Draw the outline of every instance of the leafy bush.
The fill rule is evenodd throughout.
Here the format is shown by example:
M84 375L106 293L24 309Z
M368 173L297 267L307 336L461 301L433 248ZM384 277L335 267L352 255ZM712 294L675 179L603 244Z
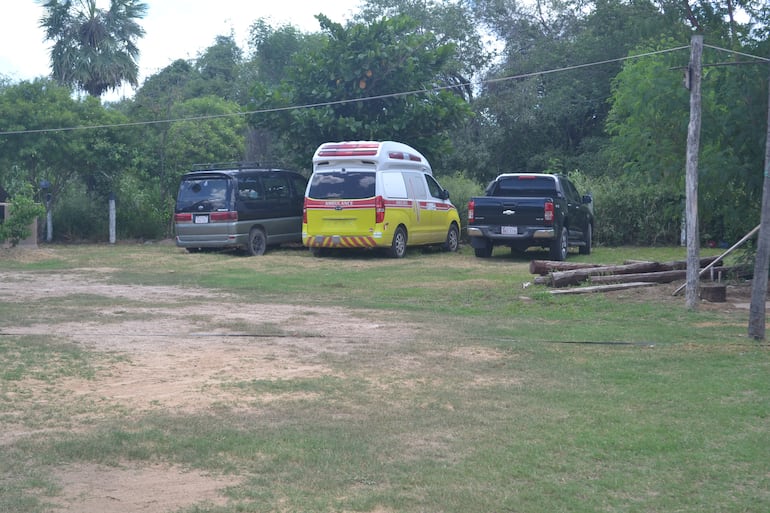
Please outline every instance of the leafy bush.
M460 172L456 172L451 175L441 176L437 177L441 185L450 192L450 199L457 209L461 220L461 238L466 237L467 220L468 214L467 204L471 197L483 194L483 187Z
M5 220L0 219L0 242L9 242L11 246L15 246L22 240L32 235L31 225L36 217L41 217L45 215L45 210L43 206L34 202L31 194L25 193L20 193L13 197L8 206L7 217Z
M53 237L55 241L102 241L107 240L109 234L108 223L109 218L108 211L108 204L100 198L96 198L86 192L85 186L80 185L70 187L57 198L52 214Z
M173 205L173 198L167 198L165 202L158 201L161 196L160 187L156 181L144 180L132 175L125 175L118 186L116 201L116 221L119 237L125 239L159 239L167 237L171 233Z
M582 194L592 193L596 223L594 234L596 244L615 245L662 245L679 244L681 227L685 205L682 191L674 191L656 184L645 184L633 183L625 177L588 177L578 172L574 172L569 174Z

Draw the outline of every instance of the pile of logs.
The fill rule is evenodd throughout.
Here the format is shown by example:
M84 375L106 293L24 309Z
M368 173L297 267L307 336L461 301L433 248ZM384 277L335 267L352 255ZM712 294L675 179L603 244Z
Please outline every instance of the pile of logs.
M538 275L533 282L557 288L581 284L588 282L596 287L575 289L572 293L614 290L672 282L686 279L686 261L659 262L643 261L628 261L621 265L586 264L539 260L534 260L530 262L529 273ZM700 259L701 275L716 282L729 275L733 277L750 275L751 270L740 267L727 267L720 265L719 256ZM706 270L710 273L704 275Z

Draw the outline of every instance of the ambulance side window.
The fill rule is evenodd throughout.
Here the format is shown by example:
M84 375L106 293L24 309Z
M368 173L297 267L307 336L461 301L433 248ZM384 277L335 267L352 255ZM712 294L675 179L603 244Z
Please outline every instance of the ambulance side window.
M427 182L430 194L433 198L442 199L443 189L433 177L426 175L425 178Z
M401 172L386 172L381 174L385 196L389 198L407 198L407 191L403 176Z
M410 193L410 197L417 199L427 199L427 190L423 176L421 173L416 173L410 172L408 173L404 173L407 184L407 189Z

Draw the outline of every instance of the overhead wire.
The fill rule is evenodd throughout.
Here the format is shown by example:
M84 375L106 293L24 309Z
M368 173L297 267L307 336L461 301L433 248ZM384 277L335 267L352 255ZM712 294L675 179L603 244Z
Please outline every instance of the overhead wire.
M47 133L142 126L181 122L186 122L264 114L294 110L298 110L331 106L416 95L437 92L450 89L456 89L458 85L447 85L372 96L288 106L224 114L217 114L157 120L149 120L121 123L49 128L0 131L0 136ZM647 52L629 56L526 73L478 81L479 85L504 82L569 71L662 54L670 53L691 48L686 45L667 49ZM703 45L709 48L755 59L770 63L770 59L726 49L711 45Z

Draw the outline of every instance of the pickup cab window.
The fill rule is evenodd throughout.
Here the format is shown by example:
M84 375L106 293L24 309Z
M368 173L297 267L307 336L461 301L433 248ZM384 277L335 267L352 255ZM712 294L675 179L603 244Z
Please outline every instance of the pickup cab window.
M527 196L535 197L550 196L557 194L554 178L546 176L531 176L526 175L500 179L497 183L491 195L504 197Z

